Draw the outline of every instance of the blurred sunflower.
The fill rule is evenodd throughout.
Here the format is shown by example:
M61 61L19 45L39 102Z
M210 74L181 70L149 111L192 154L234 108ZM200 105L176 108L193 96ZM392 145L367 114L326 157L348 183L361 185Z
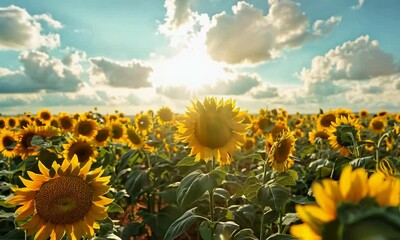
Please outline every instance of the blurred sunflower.
M148 134L147 133L152 131L153 127L153 124L151 116L145 113L141 113L136 115L135 120L136 129L144 134Z
M365 150L370 152L374 150L375 149L375 145L374 141L368 139L363 142L366 142L364 146L364 148Z
M291 156L293 156L294 149L294 145L296 140L293 134L289 132L285 131L284 131L282 135L273 143L271 148L270 149L268 154L269 156L268 162L271 167L276 171L278 172L282 172L290 168L294 163L293 159L291 159Z
M351 166L346 166L343 170L338 182L331 179L323 179L321 183L313 183L312 188L317 205L296 205L296 211L299 217L304 223L292 226L290 230L291 234L300 239L329 239L335 236L334 239L356 239L349 236L355 233L348 227L350 224L341 221L348 221L349 217L345 216L351 214L348 208L356 208L357 206L370 205L369 207L399 207L400 179L396 179L392 181L387 181L382 173L374 173L368 180L368 174L364 168L359 168L353 171ZM382 234L385 235L385 231L381 227L382 223L377 226L370 225L373 229L364 229L364 231L371 231L371 235L369 239L389 239L387 238L382 238ZM333 232L326 229L337 228L339 229ZM340 210L347 206L346 211ZM332 234L341 234L341 236L337 235ZM361 225L363 219L361 217Z
M124 139L128 146L132 149L138 149L142 148L145 144L145 139L141 137L139 133L133 126L129 126L126 130Z
M174 114L170 108L166 107L161 107L157 112L157 117L158 123L163 125L165 124L169 124L173 122L174 120Z
M336 117L336 122L333 122L328 132L330 136L329 141L331 145L334 149L338 149L341 154L345 156L351 155L349 150L348 147L353 146L353 141L360 141L360 133L361 125L357 119L350 117L342 117Z
M209 98L205 97L203 104L198 100L192 103L192 107L187 107L188 111L179 124L178 128L182 141L189 144L192 149L190 155L196 155L196 161L203 159L207 162L214 158L222 165L231 163L231 155L244 143L247 130L247 125L242 123L247 113L235 107L235 102L231 100L224 101L222 98L218 103L215 97Z
M352 111L349 109L347 109L339 108L335 110L336 116L340 117L344 116L342 117L350 117L352 115Z
M24 128L31 124L32 122L30 118L26 116L23 116L19 118L19 127L23 129Z
M382 110L378 112L377 115L379 117L387 117L389 113L387 111L383 110Z
M329 111L325 113L319 115L317 119L317 131L329 130L328 129L332 126L330 125L336 121L336 112L334 111Z
M359 113L359 117L363 119L367 118L369 116L369 112L366 110L360 110Z
M50 111L46 109L44 109L40 110L37 114L37 119L41 121L44 124L50 124L51 118L52 120L52 115Z
M304 119L302 118L297 118L294 123L295 128L299 128L303 125Z
M114 142L122 142L123 140L124 134L126 130L124 125L118 121L115 121L110 124L111 130L111 137Z
M108 125L104 125L98 129L96 136L93 137L93 139L96 145L99 146L105 146L108 142L109 139L111 135L111 127Z
M49 125L53 127L59 128L59 123L57 119L56 118L52 118Z
M377 133L381 133L385 131L385 127L387 126L387 122L385 118L377 116L377 117L372 118L369 124L369 127L373 132Z
M391 178L394 176L399 176L399 172L395 167L392 162L389 158L386 157L382 159L376 164L376 171L379 172L380 172L386 176L384 177Z
M77 122L74 128L74 135L77 136L81 135L88 138L92 138L93 137L97 134L98 124L95 120L86 118L87 117L81 116Z
M269 132L269 137L273 138L272 139L272 141L276 141L284 132L289 132L289 130L290 130L285 121L278 120L275 124L275 125Z
M23 221L23 225L19 225L19 229L25 230L28 236L34 235L34 239L43 240L50 238L56 240L62 240L65 234L69 239L80 239L84 236L89 239L94 236L94 229L100 229L99 221L108 217L106 205L110 204L114 200L103 196L111 189L108 185L111 176L101 176L104 171L101 167L89 172L92 162L88 161L83 167L80 167L78 159L75 155L70 161L66 159L63 161L61 166L54 162L51 169L47 169L39 160L39 165L40 175L28 170L28 174L31 180L20 177L25 187L21 188L15 187L11 188L16 195L7 200L7 204L22 205L15 212L17 222Z
M5 129L7 125L6 120L5 118L0 117L0 129Z
M250 136L246 137L245 141L242 147L242 149L246 152L250 152L255 148L256 144L256 139L253 137L248 137Z
M74 128L75 121L76 120L69 115L70 114L64 113L60 113L57 117L57 118L59 122L59 127L62 131L67 132L72 132Z
M0 152L3 156L7 158L11 158L15 156L14 148L15 148L17 141L16 135L14 131L6 130L7 129L4 129L0 130Z
M62 145L64 149L63 154L65 159L70 160L76 155L77 156L80 163L85 163L89 161L91 161L95 162L98 153L92 141L88 140L89 139L84 137L80 136L78 137L69 139L67 143Z
M18 119L15 117L8 117L7 120L7 124L9 128L14 128L18 126Z
M258 118L254 119L253 125L254 129L254 134L259 134L266 135L268 131L272 130L271 129L274 125L274 123L269 116L265 115L259 115Z
M394 118L397 123L400 123L400 113L399 113L395 115L395 118Z
M309 132L308 136L309 142L312 144L316 142L314 141L318 138L322 139L323 140L328 140L330 135L328 134L327 130L319 131L318 131L314 129L310 132Z

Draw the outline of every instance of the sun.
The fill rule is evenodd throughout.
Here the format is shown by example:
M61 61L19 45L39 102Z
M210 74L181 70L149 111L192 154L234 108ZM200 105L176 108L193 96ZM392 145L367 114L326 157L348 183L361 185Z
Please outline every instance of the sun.
M174 86L185 87L191 92L195 92L204 86L216 83L219 80L228 78L230 74L226 69L226 67L223 63L219 63L211 59L211 58L207 53L205 48L194 46L193 47L181 49L179 53L172 57L167 59L159 59L155 61L152 76L153 80L152 82L159 86Z

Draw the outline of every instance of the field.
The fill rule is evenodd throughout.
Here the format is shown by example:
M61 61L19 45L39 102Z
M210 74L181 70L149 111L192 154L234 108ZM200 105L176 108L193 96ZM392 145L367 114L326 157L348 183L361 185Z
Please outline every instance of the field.
M178 239L298 239L400 239L400 180L399 176L400 162L399 136L400 132L400 113L386 112L369 113L364 110L356 113L346 109L323 110L314 114L289 114L283 109L262 109L254 115L236 107L234 101L207 98L187 104L186 114L176 114L167 107L150 110L146 109L129 117L122 113L102 115L95 109L90 112L69 114L65 113L55 114L44 108L37 113L22 113L17 116L0 116L0 235L0 239L163 239L167 240Z

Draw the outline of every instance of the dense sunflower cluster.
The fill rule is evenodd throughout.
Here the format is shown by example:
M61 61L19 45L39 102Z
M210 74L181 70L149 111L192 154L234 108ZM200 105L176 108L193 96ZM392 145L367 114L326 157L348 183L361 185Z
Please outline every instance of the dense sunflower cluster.
M16 233L21 233L29 239L89 239L95 237L102 239L169 239L198 236L215 232L214 238L235 239L246 236L252 239L263 238L275 234L289 234L299 239L397 239L400 227L400 114L383 111L371 113L366 110L355 112L345 108L333 109L315 114L290 114L284 109L260 109L258 113L252 114L237 107L235 100L207 97L202 100L194 99L181 115L165 106L155 111L150 110L128 115L118 112L103 115L96 110L83 113L53 113L45 108L34 114L28 113L12 116L0 116L0 179L3 184L0 193L6 200L0 202L0 220L13 221ZM13 236L0 226L0 235Z

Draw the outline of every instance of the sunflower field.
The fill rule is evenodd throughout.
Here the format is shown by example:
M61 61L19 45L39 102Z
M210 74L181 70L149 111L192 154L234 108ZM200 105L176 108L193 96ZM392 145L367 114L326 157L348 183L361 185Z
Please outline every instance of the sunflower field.
M113 239L140 240L144 239L185 240L231 240L347 239L400 239L400 113L379 112L370 114L366 109L356 113L348 109L322 110L314 114L289 114L283 109L261 109L255 115L237 107L235 101L209 97L188 103L185 114L177 114L167 107L144 111L131 116L120 113L102 115L96 110L90 112L70 114L64 113L55 114L44 108L36 114L26 113L15 116L0 115L0 239Z

